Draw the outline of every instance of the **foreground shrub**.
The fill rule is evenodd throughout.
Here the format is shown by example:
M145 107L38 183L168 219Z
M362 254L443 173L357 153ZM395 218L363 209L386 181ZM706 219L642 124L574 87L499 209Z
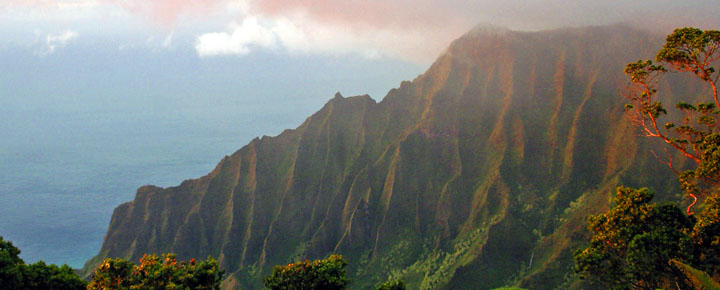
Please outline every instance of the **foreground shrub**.
M176 289L180 290L201 289L220 289L220 284L225 271L219 269L218 262L212 258L199 262L193 259L188 262L177 262L175 254L166 254L161 257L154 255L144 255L140 260L139 266L124 259L105 259L95 271L87 289L109 290L120 289Z
M302 262L294 263L283 266L275 266L271 275L262 279L267 288L275 290L308 289L319 289L336 290L345 289L350 281L346 276L345 268L348 264L346 260L340 255L332 255L326 259L312 261L306 260Z
M5 290L43 290L47 289L62 290L78 290L85 289L87 282L78 277L74 272L72 268L67 265L59 266L51 264L49 265L41 261L27 265L18 255L22 252L10 242L5 240L0 235L0 289Z

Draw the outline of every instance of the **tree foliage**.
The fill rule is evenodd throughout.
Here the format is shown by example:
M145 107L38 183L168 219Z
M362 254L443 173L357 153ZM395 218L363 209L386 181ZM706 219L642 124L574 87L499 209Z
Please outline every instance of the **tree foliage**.
M720 31L714 30L703 31L698 28L678 28L666 38L666 42L656 55L655 62L648 60L641 60L627 65L625 71L631 80L624 96L631 101L626 107L635 126L641 129L642 135L659 139L695 163L696 168L680 172L673 165L672 155L668 153L663 161L678 174L681 186L694 201L687 209L688 215L692 214L692 208L700 197L706 197L712 189L720 185L720 110L720 103L716 86L719 75L713 66L720 57ZM667 110L657 96L658 83L667 71L686 72L711 87L712 97L695 104L679 101L675 106L678 113L674 120L660 121L669 118Z
M22 252L10 242L4 240L0 235L0 290L62 290L101 289L105 290L136 289L155 289L202 290L219 289L224 273L219 267L217 261L211 258L197 263L193 258L190 262L177 262L174 254L166 254L161 258L155 255L145 255L140 260L140 266L123 259L105 259L95 272L89 284L84 280L77 276L72 268L67 265L60 266L47 264L42 261L27 265L18 255Z
M697 220L690 234L691 254L691 265L710 274L716 280L720 281L720 196L716 193L706 199L704 210L697 216Z
M9 241L6 241L0 236L0 285L3 285L4 289L21 289L22 273L21 267L24 266L24 262L19 256L20 250Z
M340 255L332 255L327 258L313 261L306 260L301 262L293 263L283 266L275 266L271 275L263 278L263 282L267 288L275 290L280 289L288 290L317 289L338 290L346 288L350 281L346 276L345 268L348 264L346 260Z
M666 204L658 205L651 202L653 195L647 188L637 189L618 187L616 196L613 200L614 205L608 212L588 218L588 228L593 235L587 248L581 249L575 253L576 269L581 279L586 279L603 284L612 289L640 289L675 288L679 285L689 290L694 282L689 280L686 269L678 267L678 260L704 272L715 279L720 279L720 249L720 197L716 194L706 199L706 206L700 214L688 217L675 204Z
M5 241L0 235L0 289L5 290L21 290L19 289L34 290L54 289L61 290L74 290L85 289L86 282L77 276L72 268L67 265L59 266L51 264L49 265L41 261L27 265L18 255L22 252L9 241Z
M140 260L139 266L124 259L105 259L94 273L91 281L87 288L88 290L95 289L176 289L180 290L201 289L219 289L225 271L220 270L217 261L209 257L206 261L196 262L195 258L187 262L178 262L174 254L166 254L159 257L155 255L144 255Z
M380 285L377 289L380 290L405 290L406 288L404 281L400 280L389 280Z
M658 205L651 203L653 195L647 188L637 189L619 187L613 202L615 206L606 213L590 217L588 228L593 234L589 247L575 252L576 271L580 274L580 278L602 283L613 289L657 289L676 281L678 271L667 263L671 259L685 259L688 255L683 251L686 240L686 234L692 227L691 221L675 205Z

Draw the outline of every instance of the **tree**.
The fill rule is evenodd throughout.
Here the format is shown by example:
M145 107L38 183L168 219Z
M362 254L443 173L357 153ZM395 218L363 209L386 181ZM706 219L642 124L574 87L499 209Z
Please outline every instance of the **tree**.
M404 290L406 289L404 281L400 280L389 280L382 284L378 287L378 290Z
M47 265L42 260L24 267L23 276L23 282L22 289L42 289L65 290L85 289L87 282L78 277L72 268L67 265L59 266L53 264Z
M220 270L217 261L211 258L198 263L194 258L187 262L177 262L175 254L166 254L159 257L155 255L144 255L140 260L140 264L136 265L124 259L105 259L94 273L91 281L87 289L165 289L219 289L225 271Z
M667 164L678 176L682 188L693 201L686 210L688 215L693 214L692 208L700 197L705 197L720 184L720 123L718 119L720 103L716 84L719 76L713 66L716 61L720 59L720 31L714 30L703 31L696 28L679 28L666 37L666 42L656 56L655 60L657 64L650 60L641 60L627 65L625 71L631 80L624 96L631 101L626 107L634 125L640 129L642 135L659 139L695 163L695 168L681 172L673 166L672 155L668 153L663 162ZM689 73L709 86L712 92L712 98L701 101L695 105L680 100L675 106L679 113L674 119L663 123L660 119L670 118L666 109L657 97L657 84L668 70Z
M283 289L284 290L319 289L336 290L345 289L350 281L346 276L345 269L348 263L342 256L333 254L326 259L312 261L306 260L302 262L293 263L283 266L275 266L271 275L263 278L263 282L267 288L275 290Z
M85 289L86 282L76 275L71 267L67 265L59 266L51 264L49 265L41 261L28 265L18 256L22 252L9 241L5 241L0 235L0 289L6 290L42 290L46 289L65 290L76 290Z
M21 289L22 271L21 267L24 266L24 261L19 256L21 251L9 241L5 241L0 235L0 286L1 289Z
M618 187L616 196L613 200L614 207L606 213L589 217L588 228L593 235L588 247L575 252L576 270L582 279L586 279L603 284L612 289L655 289L670 285L675 286L675 282L683 285L684 277L677 268L667 263L672 259L683 260L688 259L688 238L686 233L692 229L692 221L673 204L657 205L650 202L654 195L647 188L637 189Z

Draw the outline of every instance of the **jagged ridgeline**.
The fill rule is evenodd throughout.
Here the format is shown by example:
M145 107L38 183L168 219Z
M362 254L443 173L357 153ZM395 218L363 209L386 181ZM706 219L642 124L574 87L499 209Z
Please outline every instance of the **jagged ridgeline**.
M405 280L409 289L483 289L511 285L534 289L578 287L572 272L572 250L587 239L586 216L608 209L611 193L618 184L653 187L662 199L676 198L667 193L677 192L674 175L654 158L646 139L641 139L623 115L624 100L618 94L627 81L623 73L625 63L652 57L663 39L623 26L596 27L535 32L518 32L485 26L474 29L454 42L424 74L391 90L379 104L368 96L344 97L338 94L300 126L274 137L255 139L235 153L224 158L210 174L169 188L141 186L134 201L120 205L115 211L100 253L85 265L86 275L105 257L121 257L136 260L145 253L176 252L179 259L216 257L229 275L223 286L229 289L258 289L274 265L339 253L347 258L353 289L368 289L392 277ZM693 85L686 82L663 83L661 92L686 91Z

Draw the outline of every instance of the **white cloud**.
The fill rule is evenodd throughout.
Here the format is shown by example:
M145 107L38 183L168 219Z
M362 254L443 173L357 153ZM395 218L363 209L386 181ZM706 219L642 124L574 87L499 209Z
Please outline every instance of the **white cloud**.
M59 9L72 9L93 8L99 5L98 1L94 0L76 0L74 1L58 1L55 3Z
M250 53L252 47L257 47L270 48L275 47L277 42L275 34L270 30L259 23L257 17L246 17L240 25L234 23L230 24L231 32L215 32L203 34L196 39L195 48L199 56L229 55L228 54L244 55Z
M71 30L67 30L63 32L56 34L49 34L45 36L44 53L47 54L52 54L56 48L60 48L64 47L71 41L77 38L80 35L76 32Z
M388 37L393 38L389 34L385 35L375 32L371 34L354 31L350 28L330 25L323 25L301 15L295 15L292 19L287 17L271 19L262 18L257 16L247 16L241 25L231 24L229 32L213 32L203 34L196 38L195 48L198 55L204 57L222 55L245 55L251 53L254 48L270 48L274 49L280 47L290 53L321 54L356 54L370 58L378 57L383 54L377 46L387 42L383 40L379 42L379 38Z
M168 48L172 45L173 34L174 36L174 31L170 33L169 33L164 40L161 47Z
M285 49L292 53L317 53L340 54L358 54L367 57L376 57L380 54L378 50L374 48L373 41L364 35L350 28L346 27L323 25L314 22L304 17L298 17L295 19L284 18L276 20L276 25L271 29L282 44Z

